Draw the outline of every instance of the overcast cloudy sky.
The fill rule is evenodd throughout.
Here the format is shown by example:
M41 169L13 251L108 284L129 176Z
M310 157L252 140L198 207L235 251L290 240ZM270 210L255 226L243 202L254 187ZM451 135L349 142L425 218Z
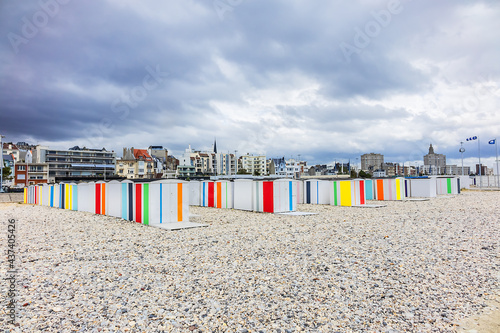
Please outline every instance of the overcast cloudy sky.
M210 149L215 136L219 151L246 153L265 153L269 157L302 155L310 164L352 159L368 152L383 153L386 161L400 162L421 160L431 142L437 152L446 154L449 162L460 164L459 143L472 135L480 137L482 160L492 167L495 151L488 141L500 135L500 1L493 1L329 0L196 0L162 1L103 0L97 1L44 0L40 1L0 1L0 131L7 141L25 141L66 149L74 145L112 149L120 156L123 147L145 148L151 145L163 145L177 156L190 144L197 149ZM477 162L477 142L465 143L466 165Z

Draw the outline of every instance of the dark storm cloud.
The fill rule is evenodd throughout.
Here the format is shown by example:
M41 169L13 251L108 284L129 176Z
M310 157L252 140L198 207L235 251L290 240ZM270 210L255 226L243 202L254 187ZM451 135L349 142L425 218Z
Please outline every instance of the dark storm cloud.
M220 149L267 153L275 156L300 154L321 161L331 161L334 155L348 156L374 150L399 158L410 155L408 145L424 146L431 140L453 151L457 141L471 127L492 136L499 123L485 116L497 109L499 73L497 40L499 4L494 1L374 1L367 3L359 1L260 1L223 2L223 9L215 7L216 1L161 2L152 0L139 3L131 1L112 1L86 2L66 0L47 0L35 2L1 2L0 10L0 132L12 141L32 138L37 141L112 148L118 151L124 146L146 147L152 144L163 144L178 153L189 145L209 148L215 136L221 142ZM489 87L489 93L478 94L477 84ZM475 107L462 108L467 102Z

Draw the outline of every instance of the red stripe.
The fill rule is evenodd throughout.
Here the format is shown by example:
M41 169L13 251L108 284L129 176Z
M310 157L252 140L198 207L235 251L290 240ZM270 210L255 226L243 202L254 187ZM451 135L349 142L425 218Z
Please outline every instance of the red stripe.
M142 185L140 184L136 184L136 192L135 190L136 198L136 222L141 223L142 223Z
M360 204L363 205L365 204L365 196L364 181L361 181L359 182L360 186Z
M212 182L210 183L208 183L208 207L215 207L214 200L214 183Z
M272 213L274 212L273 187L273 182L263 182L263 211L266 212Z
M97 214L101 214L101 184L96 184L95 191L95 213Z

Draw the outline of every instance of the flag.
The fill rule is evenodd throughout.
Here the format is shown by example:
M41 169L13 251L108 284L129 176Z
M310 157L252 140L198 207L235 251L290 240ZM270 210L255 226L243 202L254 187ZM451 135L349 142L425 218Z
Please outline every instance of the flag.
M496 140L497 139L492 139L494 140L491 140L487 143L491 144L495 144Z
M477 136L472 136L474 137L467 138L466 141L472 141L477 139Z

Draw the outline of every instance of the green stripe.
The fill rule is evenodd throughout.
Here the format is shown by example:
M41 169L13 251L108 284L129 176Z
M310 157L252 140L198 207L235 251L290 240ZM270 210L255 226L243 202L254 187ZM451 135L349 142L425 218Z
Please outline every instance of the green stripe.
M337 182L335 181L333 182L334 190L334 204L335 206L339 205L337 203L338 198L337 197Z
M451 192L451 178L448 178L447 181L447 190L448 194L451 194L452 190Z
M143 224L148 225L149 225L149 184L144 184L143 188L144 210L144 215Z

